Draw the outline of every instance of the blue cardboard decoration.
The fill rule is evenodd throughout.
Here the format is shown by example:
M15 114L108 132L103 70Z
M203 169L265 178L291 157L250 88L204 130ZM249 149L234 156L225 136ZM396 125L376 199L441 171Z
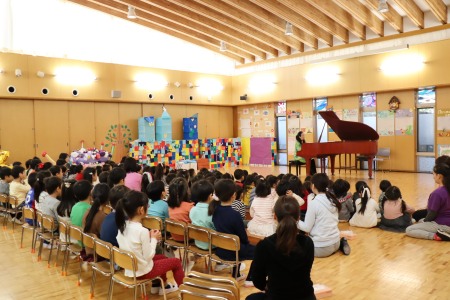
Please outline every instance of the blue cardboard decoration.
M171 142L172 140L172 121L170 115L166 112L168 111L163 111L161 117L156 119L156 139L158 142L162 141L166 141Z
M147 117L142 117L138 119L138 137L140 141L147 142L154 142L155 140L155 119L152 115Z
M198 139L198 118L196 117L191 117L189 118L183 118L183 139L188 140Z

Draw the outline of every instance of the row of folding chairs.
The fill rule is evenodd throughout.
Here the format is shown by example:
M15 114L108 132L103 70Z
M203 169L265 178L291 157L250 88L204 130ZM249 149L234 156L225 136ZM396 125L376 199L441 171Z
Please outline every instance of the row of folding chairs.
M2 225L3 229L7 229L7 223L10 218L9 216L14 215L16 215L23 209L19 207L18 198L14 196L10 196L5 194L0 194L0 213L3 218L3 222ZM11 217L12 227L13 225L13 230L14 232L16 222L15 224Z
M181 300L202 300L206 299L223 300L235 300L240 299L240 292L238 283L235 279L228 277L224 277L214 276L197 272L190 272L184 279L183 284L179 288Z
M156 277L149 279L139 279L136 277L137 265L137 260L134 253L120 249L107 242L104 241L91 234L84 233L82 228L78 226L69 224L63 220L55 221L52 216L45 215L30 208L23 208L23 217L34 220L33 225L26 223L22 226L21 247L23 246L23 236L25 228L33 231L32 235L31 252L34 253L38 239L40 241L38 255L38 262L41 258L43 245L46 241L50 246L47 266L51 267L52 252L55 245L57 253L55 261L55 266L57 266L58 258L60 252L64 253L61 269L61 275L67 276L69 256L74 255L79 259L79 269L77 283L78 287L81 283L82 263L83 265L82 252L82 245L93 249L93 256L92 261L88 262L91 267L92 271L90 294L92 299L94 295L97 273L110 278L110 282L108 290L108 299L112 298L114 283L118 283L129 288L134 288L134 300L137 296L137 288L140 287L142 296L145 297L146 293L146 284L150 283L154 280L159 280L164 291L164 283L161 277ZM124 275L124 269L132 270L134 277L128 277ZM120 271L115 270L114 265L121 267ZM164 299L167 297L164 292Z
M191 253L197 256L204 257L206 260L208 273L211 273L211 263L214 262L231 266L236 266L234 277L237 278L239 267L239 260L240 240L238 236L230 234L221 233L211 229L190 224L184 222L171 219L165 219L165 237L164 244L165 246L179 249L185 271L187 267L188 253ZM216 255L214 249L216 247L235 252L236 259L232 261L222 259ZM208 245L208 250L201 249L195 245L195 240L203 242ZM185 237L183 242L177 241L170 237L169 234ZM183 250L183 255L181 255L181 250Z

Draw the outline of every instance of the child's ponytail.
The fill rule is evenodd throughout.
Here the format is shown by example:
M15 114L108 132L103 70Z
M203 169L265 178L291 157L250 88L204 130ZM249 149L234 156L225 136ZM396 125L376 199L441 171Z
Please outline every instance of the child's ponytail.
M278 221L278 225L276 231L277 240L276 241L276 249L284 255L289 255L293 251L302 251L297 245L297 236L299 232L297 226L297 222L299 218L300 214L298 203L292 196L282 196L278 198L278 199L274 207L274 211Z
M136 215L137 211L142 206L146 212L147 211L148 205L148 200L147 195L141 192L136 191L132 190L127 193L124 197L117 202L115 218L117 226L122 235L126 227L126 219L130 220Z
M89 233L95 216L99 210L102 205L106 205L108 202L109 191L110 189L108 185L104 183L100 183L95 186L92 193L93 201L93 203L86 218L84 230L85 233Z
M213 199L209 204L208 209L208 216L212 216L217 208L219 205L220 207L220 202L217 200Z
M371 195L369 187L366 184L361 187L359 192L361 196L361 208L359 212L360 214L364 215L365 210L367 206L368 200L370 199Z
M329 183L329 179L327 175L324 173L315 173L311 179L311 183L314 185L318 192L323 193L325 193L326 196L335 207L340 211L342 206L334 194L330 192L328 187Z
M127 206L127 199L125 198L123 198L119 200L116 205L116 209L115 218L116 224L120 232L123 234L124 231L126 226L126 222L127 216L125 212L125 206Z

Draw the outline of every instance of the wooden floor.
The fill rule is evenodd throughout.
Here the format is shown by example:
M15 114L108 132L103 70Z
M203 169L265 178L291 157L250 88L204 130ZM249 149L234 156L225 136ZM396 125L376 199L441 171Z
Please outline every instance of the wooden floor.
M313 282L328 285L333 291L333 296L326 299L394 299L398 300L425 299L450 299L450 285L448 280L450 273L450 243L419 240L407 237L403 234L387 232L376 229L360 229L351 227L347 224L340 224L341 230L351 229L357 234L356 238L350 241L351 253L349 257L338 253L328 258L316 259L313 266L312 275ZM45 250L42 262L37 262L36 254L30 254L30 233L25 232L25 247L20 250L20 229L13 233L10 225L6 231L0 230L0 299L89 299L90 271L83 271L82 277L83 281L80 287L76 286L77 263L73 262L69 268L68 277L61 277L59 267L47 268L46 256L49 250ZM332 179L344 178L350 182L353 190L356 180L366 180L377 200L379 193L378 184L383 179L387 179L400 188L407 203L417 208L425 207L429 193L436 187L431 174L377 172L373 179L368 179L366 171L353 172L350 176L348 171L340 175L336 174ZM95 299L106 299L108 282L99 274L95 292ZM271 174L286 173L286 167L265 168L261 167L249 167L250 171L255 171L261 174ZM132 299L132 291L115 285L114 299ZM241 300L257 289L241 287ZM201 271L204 265L200 260L193 269ZM177 293L171 293L167 299L177 299ZM151 296L150 299L163 299L162 296ZM246 262L248 271L250 262Z

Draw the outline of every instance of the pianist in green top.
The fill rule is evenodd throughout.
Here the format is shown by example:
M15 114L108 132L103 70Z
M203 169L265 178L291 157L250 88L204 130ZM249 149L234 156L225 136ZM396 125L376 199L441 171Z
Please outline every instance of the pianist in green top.
M300 165L306 164L306 162L305 158L297 155L298 151L301 151L302 147L303 144L306 143L303 131L299 131L296 136L294 159L294 160L296 164L302 164ZM312 157L311 161L310 172L311 176L312 175L316 173L316 168L315 161Z

